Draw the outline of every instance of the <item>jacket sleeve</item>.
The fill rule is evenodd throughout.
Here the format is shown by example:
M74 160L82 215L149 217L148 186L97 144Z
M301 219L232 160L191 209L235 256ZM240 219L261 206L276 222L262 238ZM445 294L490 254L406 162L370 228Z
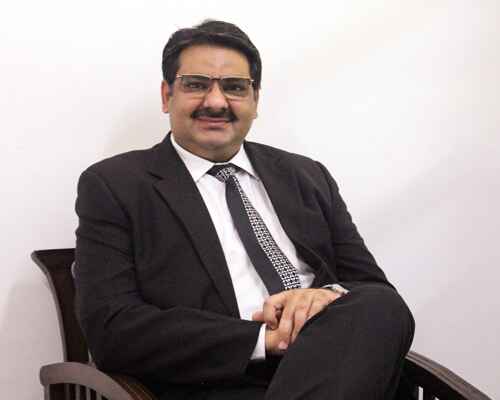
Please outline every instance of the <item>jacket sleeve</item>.
M198 384L213 381L226 381L243 375L256 343L261 324L197 309L173 306L164 310L143 300L136 277L132 233L133 227L124 207L101 176L96 171L88 170L80 177L76 206L79 222L77 232L75 280L76 294L76 311L91 353L97 365L105 371L123 373L155 379L160 379L165 382Z
M352 288L358 285L368 283L379 283L393 287L388 281L384 273L379 267L373 256L367 248L355 225L339 192L338 185L328 171L322 164L318 163L321 170L326 181L329 193L329 206L326 213L331 234L335 258L336 274L343 286L347 288Z

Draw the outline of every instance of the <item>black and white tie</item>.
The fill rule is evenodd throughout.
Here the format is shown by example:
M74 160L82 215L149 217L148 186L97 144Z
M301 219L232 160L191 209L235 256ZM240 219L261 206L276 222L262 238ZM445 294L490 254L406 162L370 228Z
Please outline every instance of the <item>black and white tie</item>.
M269 293L274 294L282 291L301 287L299 277L296 269L277 245L261 217L249 200L235 175L237 167L232 164L213 165L207 173L226 183L226 201L236 228L249 257L264 283Z

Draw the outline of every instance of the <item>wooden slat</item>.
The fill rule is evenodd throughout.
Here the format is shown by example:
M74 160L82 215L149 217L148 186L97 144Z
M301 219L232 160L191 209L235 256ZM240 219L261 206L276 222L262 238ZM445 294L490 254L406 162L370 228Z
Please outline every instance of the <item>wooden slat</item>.
M413 389L411 393L411 400L419 400L419 388L416 384L414 387L413 385Z
M77 384L76 386L75 384L75 400L82 400L82 386Z

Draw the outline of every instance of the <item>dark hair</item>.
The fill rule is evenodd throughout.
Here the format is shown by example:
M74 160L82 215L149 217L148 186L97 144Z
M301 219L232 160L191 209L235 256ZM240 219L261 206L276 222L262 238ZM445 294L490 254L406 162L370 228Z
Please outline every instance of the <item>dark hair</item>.
M254 81L253 85L256 90L260 89L262 68L259 52L244 32L234 24L215 20L205 20L200 24L192 28L186 28L176 31L170 38L164 48L162 59L162 66L163 78L170 86L174 83L177 72L179 68L179 56L182 50L194 45L203 44L216 45L233 49L239 51L245 55L250 65L250 73L251 77Z

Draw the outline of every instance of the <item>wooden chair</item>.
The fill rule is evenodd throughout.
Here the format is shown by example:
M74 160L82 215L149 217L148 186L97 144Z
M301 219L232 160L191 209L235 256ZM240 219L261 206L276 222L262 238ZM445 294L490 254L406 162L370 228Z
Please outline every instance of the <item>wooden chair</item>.
M74 312L74 286L71 270L74 259L74 249L35 250L31 256L47 277L56 305L63 348L64 362L43 366L40 371L40 380L44 388L45 400L156 400L155 396L139 382L131 377L117 374L106 374L98 370L90 361L87 346ZM492 400L483 393L440 364L414 352L410 352L406 358L404 373L412 394L409 400Z

